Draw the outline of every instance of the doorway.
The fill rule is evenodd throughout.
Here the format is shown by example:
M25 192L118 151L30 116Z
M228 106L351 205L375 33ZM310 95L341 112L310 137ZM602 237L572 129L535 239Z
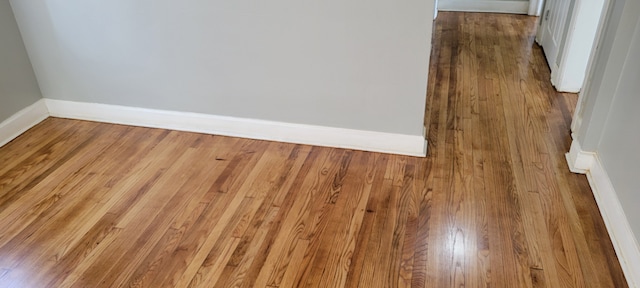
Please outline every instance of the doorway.
M520 14L525 14L533 16L540 16L544 0L438 0L437 9L441 11L475 12L501 13Z

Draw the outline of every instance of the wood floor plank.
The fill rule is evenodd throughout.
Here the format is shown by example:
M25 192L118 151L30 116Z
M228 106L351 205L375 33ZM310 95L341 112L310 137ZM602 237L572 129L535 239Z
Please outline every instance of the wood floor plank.
M208 192L211 181L220 175L226 166L227 162L215 160L239 152L234 150L236 139L226 138L220 141L220 148L208 150L206 154L197 155L202 162L208 164L194 165L188 168L191 172L183 185L175 191L170 201L164 207L172 210L156 215L153 221L160 227L170 227L166 229L151 228L154 230L165 231L157 242L151 241L152 237L146 238L146 243L142 248L138 246L137 251L131 251L126 253L132 259L129 261L121 261L122 265L113 266L109 279L103 279L102 283L117 287L122 286L124 282L131 278L134 273L142 271L149 272L142 275L143 280L150 278L158 269L153 269L155 265L168 264L166 260L176 247L186 230L192 226L198 212L202 212L204 208L200 201L204 194ZM144 281L137 281L134 277L136 285L144 285ZM130 256L136 254L141 255L136 258Z
M74 193L78 188L86 185L86 181L94 181L98 178L87 169L99 163L92 155L105 149L112 145L117 136L121 136L124 130L114 129L114 133L105 133L98 142L78 152L65 163L61 164L47 179L20 193L16 200L15 204L0 212L0 216L12 225L5 227L5 231L0 237L0 246L10 247L9 239L22 243L17 233L28 235L29 239L34 239L33 235L37 229L42 230L48 227L33 222L38 220L43 221L58 214L63 208L68 210L75 205L68 201L77 201ZM54 205L60 201L65 205ZM63 175L73 174L73 178ZM42 232L45 236L48 232ZM47 193L40 192L47 191Z
M91 137L82 137L83 132L105 129L95 123L81 122L52 141L46 146L42 147L39 151L20 163L6 163L11 169L4 173L0 179L0 189L2 189L0 196L0 209L4 210L9 205L14 201L24 196L25 192L33 191L35 186L46 179L45 183L49 183L59 179L59 177L46 177L50 174L60 170L57 169L75 155L74 152L83 148L92 142L93 138L98 137L98 133L90 133ZM36 174L39 176L33 179L32 175Z
M51 145L51 141L55 142L59 140L58 136L68 130L74 127L73 123L55 118L47 118L37 125L28 130L31 137L24 137L18 136L15 141L11 141L2 147L4 151L1 156L0 163L9 163L9 161L18 163L38 152L42 147ZM15 165L5 165L0 168L0 175L4 174L9 169L15 168ZM27 150L24 148L30 148Z
M585 175L570 174L564 156L570 145L569 129L577 98L575 94L556 92L549 82L550 72L540 47L533 42L538 19L524 15L440 12L435 23L424 121L429 147L427 158L394 155L53 118L46 119L0 149L0 287L509 287L626 287L626 282Z

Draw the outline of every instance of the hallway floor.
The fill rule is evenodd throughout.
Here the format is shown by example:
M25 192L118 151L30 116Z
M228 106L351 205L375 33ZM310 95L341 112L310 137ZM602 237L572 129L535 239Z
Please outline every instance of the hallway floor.
M428 128L428 158L421 158L272 142L54 118L47 119L0 149L0 287L445 287L626 287L626 282L585 176L570 173L563 155L570 147L570 121L578 95L557 93L549 83L550 75L540 48L533 43L536 18L516 15L440 12L436 25L430 71L425 124Z
M578 98L577 94L559 93L551 86L549 69L541 49L534 41L537 22L535 17L500 14L442 12L437 17L431 61L427 107L425 121L428 131L430 172L425 185L434 191L431 201L432 213L441 224L429 230L429 243L448 243L448 250L437 257L428 256L427 266L436 268L430 272L436 287L453 287L463 283L468 287L482 286L487 281L502 287L627 287L585 175L570 174L564 155L569 150L571 117Z

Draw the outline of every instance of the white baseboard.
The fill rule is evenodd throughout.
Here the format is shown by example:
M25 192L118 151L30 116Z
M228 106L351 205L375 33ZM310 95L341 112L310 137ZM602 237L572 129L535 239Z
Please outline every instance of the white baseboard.
M123 106L45 99L51 116L58 117L120 124L185 131L246 138L350 149L425 157L427 144L424 136L399 134L299 124L194 113L158 110Z
M598 157L597 153L585 152L580 150L576 152L571 151L581 148L578 141L574 139L572 143L570 152L566 154L569 165L571 171L575 172L573 169L585 171L580 173L585 173L588 179L601 214L610 236L615 250L623 271L627 280L629 287L640 287L640 248L625 214L619 199L604 167ZM589 155L590 159L579 159L585 155Z
M46 119L49 115L44 99L42 99L16 113L1 123L0 124L0 147L3 146L37 124Z
M554 64L551 70L551 77L550 79L552 84L558 92L575 93L579 93L583 86L577 86L576 83L566 83L569 81L564 79L565 78L558 65Z
M439 0L437 10L444 11L478 12L504 13L521 14L528 14L529 6L529 1L501 1L503 0L485 1L459 0Z
M570 151L565 154L569 168L571 172L576 173L585 174L592 167L595 160L595 153L591 152L582 151L579 142L574 140L571 144Z

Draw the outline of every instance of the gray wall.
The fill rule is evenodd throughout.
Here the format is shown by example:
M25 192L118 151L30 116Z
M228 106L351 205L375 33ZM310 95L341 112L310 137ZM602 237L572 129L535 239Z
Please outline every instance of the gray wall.
M8 0L0 0L0 122L5 120L17 112L42 98L38 85L15 20Z
M591 69L584 87L582 109L577 113L581 114L583 124L574 131L577 135L583 149L589 151L595 151L601 139L604 127L618 82L620 78L631 44L632 37L638 18L637 14L639 7L637 1L613 0L608 10L602 33Z
M633 0L615 0L610 8L609 15L596 57L592 72L592 78L584 95L582 124L575 133L584 150L597 152L618 196L636 238L640 240L640 210L637 205L640 201L640 124L640 114L637 110L640 106L640 2Z
M422 135L434 0L351 0L295 1L291 0L183 1L164 0L150 1L113 0L109 1L29 1L11 0L45 98L191 112L415 135Z
M640 239L640 210L638 206L640 202L640 153L640 114L637 110L640 106L640 21L635 26L630 52L627 56L604 129L598 149L603 164L610 177L623 206L626 215L629 219L637 239Z

